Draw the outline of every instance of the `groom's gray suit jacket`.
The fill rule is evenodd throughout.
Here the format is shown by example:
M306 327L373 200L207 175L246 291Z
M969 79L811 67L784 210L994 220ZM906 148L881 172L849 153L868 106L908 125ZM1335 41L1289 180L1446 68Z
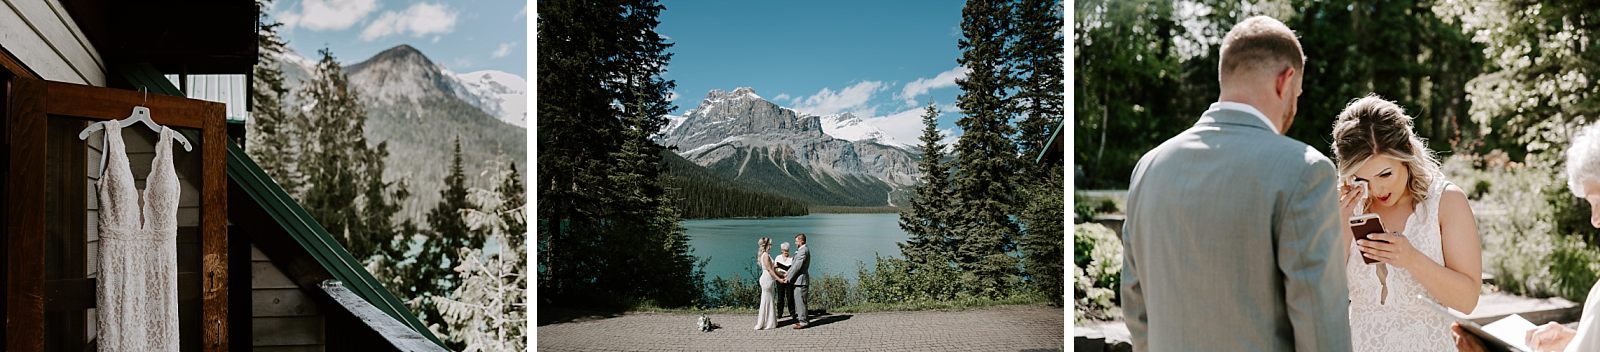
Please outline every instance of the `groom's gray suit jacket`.
M808 286L808 281L809 255L808 246L798 246L790 268L788 272L789 277L789 281L792 285L801 286Z
M1135 351L1345 351L1351 350L1346 282L1336 189L1337 175L1329 159L1307 144L1275 134L1262 119L1240 110L1209 110L1194 126L1145 154L1133 171L1126 206L1123 240L1122 304Z

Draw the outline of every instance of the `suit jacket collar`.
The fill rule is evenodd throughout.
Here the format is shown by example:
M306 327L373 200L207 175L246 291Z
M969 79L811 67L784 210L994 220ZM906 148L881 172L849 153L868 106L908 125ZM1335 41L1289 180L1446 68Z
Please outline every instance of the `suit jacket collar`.
M1274 126L1256 109L1248 105L1231 102L1219 102L1212 104L1210 109L1205 112L1196 124L1218 124L1235 125L1256 128L1275 134L1279 134Z

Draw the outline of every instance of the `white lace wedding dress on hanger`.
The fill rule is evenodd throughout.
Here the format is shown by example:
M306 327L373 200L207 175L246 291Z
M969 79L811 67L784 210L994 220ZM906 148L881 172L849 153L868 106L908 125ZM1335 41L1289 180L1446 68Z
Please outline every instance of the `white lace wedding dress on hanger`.
M96 291L96 337L99 351L178 351L179 335L178 304L176 286L176 219L180 189L172 158L171 129L162 127L155 148L155 157L143 191L137 189L118 123L105 123L104 158L99 185L99 261Z
M1350 294L1350 319L1353 351L1456 351L1450 326L1453 321L1417 298L1418 294L1432 299L1418 280L1406 270L1389 266L1386 279L1388 288L1386 298L1382 292L1383 288L1376 274L1377 264L1366 265L1353 242L1347 264L1347 277ZM1427 199L1417 204L1402 233L1417 250L1436 263L1443 263L1442 242L1438 209L1443 190L1451 183L1437 177L1431 184Z

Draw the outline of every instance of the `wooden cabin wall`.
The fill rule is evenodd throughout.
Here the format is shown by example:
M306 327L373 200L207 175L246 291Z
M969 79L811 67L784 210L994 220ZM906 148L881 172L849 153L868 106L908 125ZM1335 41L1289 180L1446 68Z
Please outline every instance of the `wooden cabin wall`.
M177 243L178 261L177 266L180 277L188 276L199 277L201 267L200 228L201 215L200 206L201 147L199 139L190 139L194 151L184 151L179 143L172 141L174 167L179 179L180 193L177 221L178 231ZM87 252L86 258L89 277L96 277L99 260L98 212L99 204L97 183L101 176L100 167L103 132L95 132L85 142L87 216L82 220L87 222L86 246ZM157 133L139 124L122 129L122 135L128 157L131 172L135 179L137 188L143 190L146 186L145 179L149 175L155 155L154 145ZM198 294L201 283L195 279L188 287L180 287L180 291L189 290L195 294L180 294L180 337L183 350L200 350L200 340L201 302ZM87 330L89 337L94 335L94 309L89 309ZM180 285L186 284L180 280Z
M9 34L0 37L0 47L4 47L24 65L37 72L42 79L99 86L105 86L107 82L104 62L63 6L58 0L37 1L8 1L9 6L0 6L0 32Z
M309 296L262 252L252 244L250 248L251 256L251 286L250 295L252 303L251 316L251 345L253 351L324 351L326 343L326 318L314 299Z

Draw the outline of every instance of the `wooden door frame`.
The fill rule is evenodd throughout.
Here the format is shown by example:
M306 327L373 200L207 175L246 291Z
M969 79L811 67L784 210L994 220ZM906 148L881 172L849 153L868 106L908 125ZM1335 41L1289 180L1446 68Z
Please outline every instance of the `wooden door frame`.
M6 264L5 349L9 351L39 351L43 350L45 311L44 283L45 187L47 120L55 116L96 120L114 120L126 118L132 106L143 105L155 112L151 119L163 125L201 130L202 175L201 186L201 244L202 346L205 351L228 351L228 261L227 210L225 104L159 95L148 95L134 91L42 80L26 71L20 72L0 58L0 66L14 74L9 83L6 131L10 145L7 184Z

